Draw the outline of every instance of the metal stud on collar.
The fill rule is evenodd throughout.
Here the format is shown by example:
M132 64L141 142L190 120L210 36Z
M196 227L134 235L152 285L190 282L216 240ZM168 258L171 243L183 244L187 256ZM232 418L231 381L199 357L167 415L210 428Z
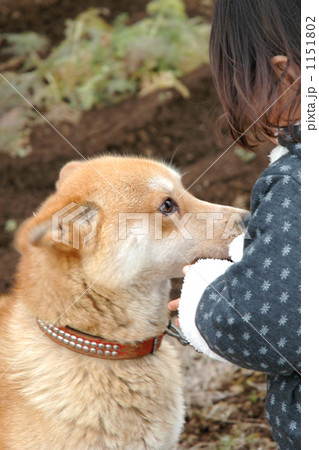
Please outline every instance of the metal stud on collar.
M108 357L112 357L116 358L118 355L119 344L105 344L99 343L81 338L66 332L58 328L47 322L44 322L37 318L37 323L42 331L47 334L54 340L69 347L70 349L74 349L81 353L86 354L96 355L101 357L105 356Z

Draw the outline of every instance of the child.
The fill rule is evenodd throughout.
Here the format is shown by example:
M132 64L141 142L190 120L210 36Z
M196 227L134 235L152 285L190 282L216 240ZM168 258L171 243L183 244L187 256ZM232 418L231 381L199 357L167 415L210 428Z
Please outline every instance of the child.
M244 241L242 257L235 262L216 260L200 260L187 271L180 299L169 302L170 310L179 310L179 323L190 344L213 358L227 360L242 367L267 372L268 386L266 413L274 438L282 450L300 448L300 266L300 128L297 124L300 119L300 0L216 0L211 35L211 56L213 75L232 137L246 148L252 148L268 139L278 144L270 156L270 166L263 172L253 188L251 203L251 213Z

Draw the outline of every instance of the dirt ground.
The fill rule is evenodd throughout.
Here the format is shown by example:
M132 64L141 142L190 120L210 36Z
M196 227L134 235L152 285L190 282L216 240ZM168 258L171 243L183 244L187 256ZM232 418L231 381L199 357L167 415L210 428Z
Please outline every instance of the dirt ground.
M260 149L251 163L246 162L234 152L234 146L227 150L229 143L220 148L215 143L213 129L214 122L220 111L216 94L211 79L209 67L203 67L183 78L191 93L190 99L185 99L172 90L142 98L133 98L108 109L100 108L84 113L78 124L62 123L57 127L72 147L44 122L32 129L31 140L32 152L24 158L13 158L0 152L0 293L8 291L13 281L13 274L19 257L12 246L13 234L6 227L8 220L13 219L19 224L28 217L52 191L60 169L68 160L81 158L74 148L86 158L105 153L136 154L173 162L184 174L184 183L198 197L208 201L248 208L251 189L259 175L268 163L267 158L268 148ZM187 410L186 423L178 449L271 449L276 447L271 438L263 411L265 395L265 375L209 360L190 349L179 347L184 365ZM111 18L124 11L129 12L132 21L139 20L144 14L145 0L78 0L3 0L0 4L0 30L13 32L31 30L46 34L54 45L62 38L64 20L91 6L107 7ZM209 2L202 0L190 0L186 2L188 14L210 17ZM175 282L171 297L177 296L180 284Z

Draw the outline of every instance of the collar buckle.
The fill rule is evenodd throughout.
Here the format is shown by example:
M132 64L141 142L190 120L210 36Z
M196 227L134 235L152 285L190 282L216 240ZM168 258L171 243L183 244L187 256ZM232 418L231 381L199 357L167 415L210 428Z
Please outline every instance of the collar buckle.
M153 343L153 347L151 353L154 354L156 352L160 345L160 341L159 337L156 336L154 339Z

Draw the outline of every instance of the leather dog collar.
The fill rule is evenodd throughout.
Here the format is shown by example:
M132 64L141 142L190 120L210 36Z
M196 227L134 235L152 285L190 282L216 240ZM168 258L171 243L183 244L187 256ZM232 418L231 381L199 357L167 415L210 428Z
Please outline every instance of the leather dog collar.
M132 344L123 344L108 341L100 337L94 336L66 327L58 327L52 324L37 319L37 322L41 330L51 339L55 342L65 347L78 353L109 360L115 360L134 359L155 353L160 347L164 333L159 336L151 338L145 341L139 342Z

